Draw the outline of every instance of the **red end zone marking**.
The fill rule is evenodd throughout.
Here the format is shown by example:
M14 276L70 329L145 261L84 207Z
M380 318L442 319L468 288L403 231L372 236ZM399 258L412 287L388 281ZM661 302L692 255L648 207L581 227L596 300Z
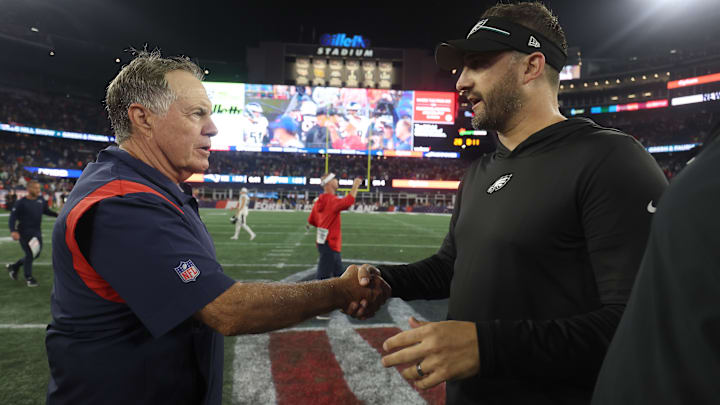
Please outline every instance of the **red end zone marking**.
M402 331L398 328L360 328L355 331L382 355L387 354L382 347L383 341ZM435 405L445 405L445 385L444 383L427 390L420 389L412 385L415 390L430 404ZM399 373L409 365L401 365L395 367Z
M271 362L271 367L277 395L277 404L311 404L315 405L334 404L357 404L361 403L351 391L345 381L343 373L335 358L325 331L300 331L296 332L270 333L269 351Z

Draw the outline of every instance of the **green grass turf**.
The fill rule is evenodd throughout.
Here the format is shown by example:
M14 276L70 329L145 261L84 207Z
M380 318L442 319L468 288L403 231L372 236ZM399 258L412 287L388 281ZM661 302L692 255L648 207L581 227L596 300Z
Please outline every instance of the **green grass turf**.
M11 329L5 325L46 325L50 320L49 302L52 283L51 254L51 235L54 218L45 217L43 224L43 251L33 266L33 274L40 284L37 288L26 288L21 272L17 281L11 281L3 269L5 263L13 262L23 254L18 243L10 240L8 228L4 226L0 232L0 263L3 263L0 275L0 361L0 373L2 380L0 387L0 404L40 404L45 402L45 392L49 375L44 343L44 328L38 327ZM235 228L229 223L230 211L207 209L200 212L215 242L218 259L227 274L239 280L280 280L294 273L313 267L318 259L314 241L314 231L306 232L304 226L308 212L250 212L247 223L257 234L257 238L250 243L248 234L241 230L239 241L230 240ZM364 214L348 212L343 214L343 260L408 262L424 258L435 253L448 229L449 216L393 214ZM224 404L231 404L233 338L226 338ZM7 214L2 214L0 221L7 221Z

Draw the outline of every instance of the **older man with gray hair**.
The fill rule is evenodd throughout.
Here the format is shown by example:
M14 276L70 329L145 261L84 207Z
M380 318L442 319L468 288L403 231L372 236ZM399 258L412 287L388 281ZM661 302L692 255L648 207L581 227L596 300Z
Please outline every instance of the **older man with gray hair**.
M186 58L163 58L156 52L142 52L120 72L107 88L106 106L119 144L101 151L96 162L87 166L67 200L53 233L54 286L51 301L53 319L47 330L46 345L51 373L47 399L49 404L99 403L106 404L221 404L224 335L259 333L285 327L336 308L345 308L354 300L368 301L388 288L380 279L360 279L354 266L339 279L295 284L238 283L224 274L215 254L213 242L199 216L198 205L184 182L190 175L207 170L211 137L218 132L210 117L212 106L203 86L201 69ZM367 314L377 309L367 305Z

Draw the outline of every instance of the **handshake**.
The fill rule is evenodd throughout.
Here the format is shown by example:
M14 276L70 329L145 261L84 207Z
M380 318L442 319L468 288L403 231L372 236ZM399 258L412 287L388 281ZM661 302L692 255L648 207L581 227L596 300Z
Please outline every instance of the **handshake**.
M374 266L368 264L364 264L360 266L354 265L349 266L338 281L344 298L344 305L341 306L341 311L346 314L355 318L363 320L372 317L391 295L391 287L382 279L380 271Z

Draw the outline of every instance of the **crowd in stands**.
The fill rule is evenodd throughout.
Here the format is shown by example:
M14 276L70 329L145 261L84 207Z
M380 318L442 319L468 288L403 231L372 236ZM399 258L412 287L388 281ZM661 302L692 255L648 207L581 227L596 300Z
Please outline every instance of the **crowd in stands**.
M312 155L279 153L273 154L254 152L215 152L211 155L208 173L225 174L243 174L253 176L273 175L280 176L296 176L319 177L325 172L326 159L324 155ZM470 162L463 159L430 159L373 157L370 164L371 170L371 179L385 180L396 179L439 180L459 180ZM368 161L367 156L341 155L331 155L328 164L329 169L341 178L367 178Z
M34 167L72 169L83 169L87 163L94 161L98 151L108 145L102 143L78 141L56 138L9 133L0 133L0 180L4 189L12 188L14 186L24 187L28 179L35 176L23 168L28 167Z
M110 124L102 103L98 100L89 100L71 97L70 95L44 95L32 92L16 91L6 91L0 90L0 122L10 124L29 127L107 135L111 135Z
M714 121L720 118L720 113L708 109L686 108L676 109L670 115L666 109L645 110L628 113L600 114L589 117L602 126L619 129L635 137L646 147L660 145L695 143L701 143L712 127Z
M34 136L0 131L0 185L3 189L22 188L28 179L37 176L24 170L25 166L71 169L83 169L87 163L94 161L97 153L108 145L99 142L79 141L40 136ZM0 122L26 126L110 135L109 124L101 103L69 97L41 95L19 91L0 90ZM619 129L634 136L645 146L702 142L714 121L720 119L720 103L705 103L700 105L610 114L599 114L589 116L601 125ZM320 155L244 152L215 152L211 155L209 173L218 174L242 174L252 176L268 175L318 177L325 172L325 157ZM471 162L464 159L430 159L373 157L371 164L371 180L407 179L432 180L459 180ZM367 156L331 155L328 168L342 178L367 177ZM665 154L656 157L669 179L683 167L688 159L683 153L676 156ZM56 180L47 180L48 184L55 186Z

